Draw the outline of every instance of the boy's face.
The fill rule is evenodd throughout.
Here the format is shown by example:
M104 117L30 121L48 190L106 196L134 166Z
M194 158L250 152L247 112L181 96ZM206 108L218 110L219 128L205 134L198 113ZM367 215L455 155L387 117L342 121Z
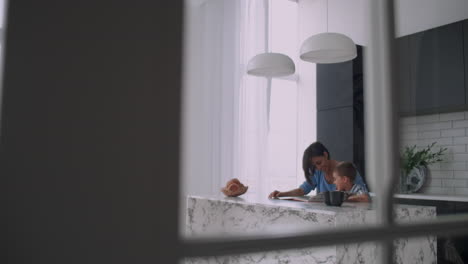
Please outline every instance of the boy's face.
M337 171L336 173L335 171L333 174L334 182L335 186L336 184L336 190L341 191L348 191L347 189L349 186L349 181L348 177L338 175Z

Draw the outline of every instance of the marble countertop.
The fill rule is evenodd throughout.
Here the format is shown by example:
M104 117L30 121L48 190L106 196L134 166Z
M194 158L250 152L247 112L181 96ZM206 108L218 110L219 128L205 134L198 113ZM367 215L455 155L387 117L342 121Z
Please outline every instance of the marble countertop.
M260 205L265 206L302 209L307 211L333 215L339 213L373 211L373 207L371 203L357 203L345 202L339 207L325 205L323 202L307 202L283 200L263 198L253 195L246 195L239 197L226 197L222 195L209 195L207 196L190 196L187 198L193 198L204 199L214 201L221 201L231 203L246 205ZM403 209L406 208L418 208L425 207L427 206L405 205L396 205L395 208Z
M321 231L356 226L370 226L377 223L377 211L373 210L370 203L345 203L340 207L327 206L322 202L307 202L269 199L264 196L250 194L235 198L224 197L223 195L203 196L188 196L185 235L189 237L224 237L251 236L249 237L300 234L306 232ZM357 263L377 263L376 254L376 243L359 243L321 247L307 248L208 258L197 258L188 260L187 263L211 263L215 264L228 263L338 263L346 264ZM435 237L425 236L416 238L404 238L395 240L395 263L401 264L406 263L436 263L437 242ZM396 223L424 221L436 218L436 207L405 205L397 205L394 211L394 215Z

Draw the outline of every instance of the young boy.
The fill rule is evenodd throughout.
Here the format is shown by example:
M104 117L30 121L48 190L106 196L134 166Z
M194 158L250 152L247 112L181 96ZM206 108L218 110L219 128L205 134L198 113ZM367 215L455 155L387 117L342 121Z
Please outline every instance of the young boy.
M341 191L346 191L349 195L347 201L358 202L370 202L370 198L366 188L360 185L354 183L356 176L356 169L352 163L348 162L340 162L333 171L334 183L336 186L336 190Z

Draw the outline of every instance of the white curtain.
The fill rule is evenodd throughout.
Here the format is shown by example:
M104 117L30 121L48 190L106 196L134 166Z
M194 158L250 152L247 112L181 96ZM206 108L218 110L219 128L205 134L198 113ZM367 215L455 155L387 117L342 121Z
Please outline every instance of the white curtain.
M267 106L267 78L246 75L245 67L250 59L257 54L266 52L266 34L265 30L267 1L249 0L241 1L241 11L240 18L241 22L240 41L240 55L241 65L243 69L239 89L239 105L237 134L235 147L239 148L235 152L237 156L235 169L237 167L236 175L249 186L249 192L252 194L264 195L267 191L268 183L266 172L267 164L267 139L268 133Z
M258 193L265 192L266 150L267 136L266 103L266 78L248 76L245 72L245 68L250 58L259 53L265 52L265 15L266 1L250 0L233 1L225 0L187 1L184 72L183 145L182 153L183 167L182 194L217 194L220 188L228 179L236 177L249 185L249 193Z

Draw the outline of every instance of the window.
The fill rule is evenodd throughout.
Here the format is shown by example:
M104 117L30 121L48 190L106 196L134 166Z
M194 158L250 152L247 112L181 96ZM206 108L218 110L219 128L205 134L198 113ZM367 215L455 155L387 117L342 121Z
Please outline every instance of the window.
M467 232L461 220L466 218L442 220L428 224L394 225L392 213L393 207L391 196L395 175L399 173L394 154L398 151L395 133L396 124L392 121L395 114L392 104L393 92L391 84L386 74L391 74L391 68L385 59L389 48L384 40L391 39L393 17L387 18L388 6L379 9L378 3L370 2L372 18L378 26L372 28L370 42L367 50L369 59L365 62L373 67L367 67L365 76L369 79L366 86L367 106L366 104L367 131L366 140L369 169L367 173L377 195L374 201L377 211L377 219L378 225L323 232L307 233L300 235L291 233L277 237L253 238L242 240L186 241L184 251L186 256L215 256L304 247L375 241L379 241L378 246L379 263L390 263L392 259L392 241L401 237L407 236L438 235L449 229L451 233L462 231ZM297 77L272 80L272 90L270 120L267 149L268 157L267 173L269 182L286 186L293 186L295 181L288 179L297 176L297 156L298 148L286 143L291 140L300 142L297 129L299 121L298 106L294 107L294 103L300 101ZM298 48L297 41L294 49L288 38L297 39L297 33L291 32L288 18L276 19L288 12L293 12L297 7L295 1L262 1L270 4L271 34L269 39L271 50L285 53L294 58ZM261 134L258 138L252 137L245 141L249 147L257 143L256 139L264 140ZM249 151L252 156L243 156L246 161L259 156L257 152ZM264 111L263 105L252 103L256 111ZM296 153L295 158L296 165L292 167L291 153ZM259 123L250 115L246 120L254 124ZM252 177L263 169L249 171ZM380 1L387 4L393 1ZM384 22L379 18L386 18Z

